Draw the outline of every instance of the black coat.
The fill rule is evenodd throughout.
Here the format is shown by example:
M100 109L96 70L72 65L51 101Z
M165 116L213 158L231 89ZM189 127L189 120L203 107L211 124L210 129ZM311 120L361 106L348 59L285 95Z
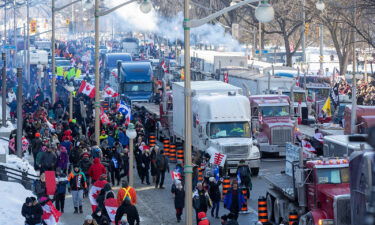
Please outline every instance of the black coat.
M182 188L182 190L180 190L176 188L174 188L173 193L175 194L174 205L175 203L175 208L184 208L185 202L185 192Z
M44 168L55 168L57 161L57 157L55 153L53 152L47 151L46 153L45 151L41 158L40 163L41 161L41 167Z
M102 213L101 216L98 216L97 213L98 212L100 208L98 207L94 213L92 213L92 216L94 220L99 224L97 225L108 225L110 224L110 220L104 213L105 209L101 211L103 212Z
M210 182L209 185L209 195L211 199L213 202L217 202L221 200L221 195L219 185L220 187L220 180L218 183Z
M116 224L118 224L119 220L120 222L122 217L125 213L127 216L127 218L129 225L133 225L141 223L140 222L140 220L138 212L136 207L125 201L124 201L120 207L118 208L116 213L115 220Z
M36 154L41 150L42 146L42 144L43 144L41 139L40 138L36 138L32 140L31 147L33 153Z
M145 166L144 165L143 169L148 170L150 169L151 158L150 155L145 153L146 154L142 154L142 162Z
M25 223L29 225L33 225L41 223L42 221L43 210L40 204L38 204L30 206L26 205L26 203L24 203L22 207L22 216L26 218Z

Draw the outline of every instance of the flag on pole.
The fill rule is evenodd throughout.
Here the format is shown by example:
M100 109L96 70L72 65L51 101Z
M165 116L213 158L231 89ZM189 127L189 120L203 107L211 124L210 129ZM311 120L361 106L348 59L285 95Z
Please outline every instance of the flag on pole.
M95 86L89 83L84 80L81 83L81 85L78 91L78 93L82 93L90 97L90 98L94 98L95 96Z
M118 106L118 111L124 115L126 120L125 124L129 124L131 120L131 110L130 106L126 105L124 101L120 101L120 104Z
M106 209L108 215L111 221L114 222L115 220L116 213L118 208L118 204L116 199L114 198L109 198L104 201L104 205Z
M101 108L100 119L103 124L109 124L110 122L110 121L107 114L104 112L103 108Z
M93 205L97 206L98 204L96 200L100 192L107 182L106 180L99 180L95 182L90 189L89 194L89 196L90 204Z
M325 103L322 108L322 111L326 113L327 115L327 117L331 117L332 116L331 109L331 99L332 98L328 97Z
M164 60L163 60L160 65L161 65L161 67L165 73L169 71L168 70Z
M104 93L103 97L105 98L110 97L116 97L120 95L116 92L115 91L115 90L108 86L105 88L104 89Z

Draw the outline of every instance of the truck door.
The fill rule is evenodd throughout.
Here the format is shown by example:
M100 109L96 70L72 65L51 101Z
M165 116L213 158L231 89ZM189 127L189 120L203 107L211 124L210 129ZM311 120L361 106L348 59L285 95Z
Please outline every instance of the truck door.
M314 180L315 171L311 169L307 169L309 170L305 170L306 183L306 187L307 205L308 209L312 209L315 208L316 202L316 188Z

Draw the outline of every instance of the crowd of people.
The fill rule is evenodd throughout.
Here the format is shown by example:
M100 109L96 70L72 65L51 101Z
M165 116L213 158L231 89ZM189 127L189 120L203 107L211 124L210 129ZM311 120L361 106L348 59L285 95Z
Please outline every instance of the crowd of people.
M357 104L360 105L370 105L374 106L375 104L375 80L368 82L364 79L362 79L357 82ZM345 80L341 80L339 83L339 94L342 95L348 95L351 99L352 95L352 89L350 84Z

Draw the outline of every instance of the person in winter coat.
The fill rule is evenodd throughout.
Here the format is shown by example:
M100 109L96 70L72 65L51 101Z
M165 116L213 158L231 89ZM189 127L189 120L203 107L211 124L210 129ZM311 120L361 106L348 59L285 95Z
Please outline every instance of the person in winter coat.
M88 175L91 177L92 181L92 183L94 183L99 179L102 174L106 174L106 169L104 165L100 162L100 158L94 158L93 164L90 167L88 171Z
M74 168L72 172L70 173L68 178L69 184L69 190L71 190L74 207L74 213L78 213L78 207L80 213L83 213L82 205L83 201L83 195L84 191L87 187L86 178L84 174L80 169L78 165L74 165L73 168Z
M151 148L151 152L150 156L151 160L151 170L152 182L155 183L157 174L156 161L159 149L159 148L156 144L155 146Z
M157 154L156 163L157 175L155 184L155 188L158 188L158 185L161 189L165 187L163 187L165 175L165 173L167 170L169 174L169 170L168 159L164 154L164 151L162 150L161 149L158 155ZM159 185L160 183L160 187Z
M109 151L108 157L110 160L109 166L109 170L111 177L111 181L114 186L116 185L115 182L117 179L117 184L119 187L121 178L120 176L120 172L122 168L122 160L120 154L115 150L117 149L113 148Z
M138 145L135 146L134 151L134 157L136 161L136 165L137 171L139 177L142 178L142 152L141 147L143 150L143 146L145 146L145 144L146 143L142 142L141 143L138 147ZM138 139L140 139L142 140L140 136Z
M81 149L77 147L75 147L71 149L69 156L70 164L74 165L78 165L80 161Z
M130 198L131 202L131 204L135 205L137 202L137 195L135 190L133 187L129 186L127 181L125 180L123 180L122 183L122 187L118 192L117 197L118 205L121 205L125 198L128 197Z
M126 128L123 128L119 130L118 137L120 144L125 148L128 144L129 146L129 139L126 134L125 129Z
M227 216L228 220L226 224L227 225L239 225L239 223L237 221L238 215L236 215L233 213L229 213Z
M42 224L42 220L43 210L41 206L34 197L27 197L25 202L22 207L21 213L24 218L25 216L25 224L28 225L40 225Z
M64 147L65 147L68 153L69 154L71 150L73 144L72 143L69 139L66 139L59 144Z
M99 224L97 225L109 225L110 223L109 219L104 213L102 209L98 207L92 215L93 219Z
M88 172L89 169L92 164L91 159L90 161L89 155L86 150L86 152L84 152L80 155L82 156L79 162L79 167L80 167L82 172L84 173L86 178L88 178L89 177ZM84 193L84 196L87 197L88 195L88 189L86 189ZM86 180L88 187L90 184L89 179Z
M242 206L246 201L243 195L241 190L238 189L238 184L236 180L233 180L232 182L231 189L229 189L224 199L224 207L229 210L230 210L230 212L238 216L239 213Z
M196 189L193 194L193 208L194 208L196 213L197 223L198 225L199 220L198 215L201 211L202 212L206 213L209 207L211 207L211 200L207 192L204 190L203 185L200 181L197 185Z
M240 179L241 185L245 186L248 190L247 194L248 193L250 193L251 188L252 190L251 173L249 167L245 162L244 160L240 160L236 173L237 175Z
M84 225L98 225L98 224L95 219L92 219L94 218L90 215L87 215L83 224Z
M181 220L181 218L183 210L185 203L185 192L183 188L182 183L178 180L176 180L175 183L175 188L172 188L172 194L174 194L174 201L176 213L177 222L179 223Z
M59 153L58 158L57 167L61 169L63 173L67 173L68 164L69 160L69 158L66 148L64 146L60 146L60 155Z
M198 215L198 225L210 225L210 223L207 217L205 212L199 212Z
M140 224L140 220L139 215L137 209L134 205L131 204L131 201L127 196L121 205L117 210L115 218L115 224L118 224L124 214L126 214L129 225L138 225Z
M150 186L149 178L150 162L151 164L150 151L147 149L143 151L142 158L142 173L141 182L143 185L145 180L148 186L149 184Z
M41 196L46 196L46 191L45 174L43 173L40 174L40 179L34 181L33 188L33 192L37 197L38 198L43 197Z
M37 169L38 165L36 163L37 154L41 151L43 143L42 144L42 139L40 137L40 133L35 133L35 137L31 142L31 146L34 162L34 168Z
M98 204L98 208L104 209L105 211L104 200L105 202L105 197L108 192L112 191L112 188L110 184L108 182L100 191L98 196L97 196L96 200ZM105 215L107 214L105 213L104 213Z
M209 180L209 195L212 201L213 206L211 210L211 216L214 217L214 213L216 208L216 215L215 213L217 220L219 217L219 210L221 198L220 187L221 182L216 182L216 181L214 177L210 177Z
M54 171L56 167L57 161L57 157L55 153L52 148L47 148L47 150L41 157L40 162L41 172L48 171Z
M67 177L64 172L62 172L60 168L57 168L56 173L56 182L57 186L56 190L55 203L56 209L63 213L64 213L65 198L67 185L68 185L68 181Z
M122 159L123 165L123 174L120 176L123 177L127 176L128 182L129 180L129 175L128 177L129 173L129 152L128 148L125 148L123 153L121 154L120 154Z

